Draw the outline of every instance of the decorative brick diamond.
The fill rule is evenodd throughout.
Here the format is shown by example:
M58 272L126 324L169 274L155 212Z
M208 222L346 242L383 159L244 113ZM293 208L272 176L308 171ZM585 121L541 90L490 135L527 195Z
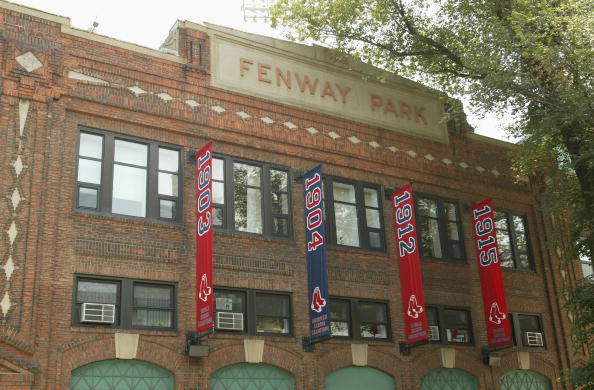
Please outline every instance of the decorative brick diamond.
M241 112L236 112L236 113L241 119L245 120L251 118L251 115L250 115L243 111L239 111Z
M350 136L352 137L348 137L347 139L354 144L357 144L361 142L361 140L360 140L356 137L354 136Z
M415 157L418 155L417 153L411 150L410 150L405 153L409 155L409 156L414 158Z
M3 267L7 282L8 281L9 281L15 269L14 262L13 264L12 256L9 256L7 261Z
M8 310L9 311L12 304L10 298L8 294L8 292L6 292L2 300L1 302L0 300L0 308L2 311L4 318L8 314Z
M390 146L389 148L388 146L388 150L389 150L395 153L396 152L400 150L398 148L394 146Z
M484 168L480 166L476 166L475 168L478 172L482 173L486 171L485 170Z
M450 159L446 158L445 158L441 160L444 164L449 165L451 165L453 163Z
M13 164L12 162L12 165L15 171L17 178L19 177L24 167L23 163L22 162L21 156L17 156L17 158Z
M369 144L371 147L375 149L376 148L380 147L381 145L375 141L370 141Z
M15 59L21 66L27 70L27 72L32 72L43 66L43 64L36 58L34 54L30 52L27 52L15 58Z
M429 161L431 161L435 160L435 157L430 154L428 154L423 157Z
M262 117L261 120L263 122L266 124L270 125L271 124L275 122L274 120L268 117Z
M186 100L185 99L185 103L191 107L194 108L198 107L200 104L194 100L190 99Z
M333 131L332 131L327 134L330 138L331 138L335 140L336 139L341 137L341 136Z
M173 100L173 97L168 94L163 92L164 93L160 93L156 95L161 99L166 102Z
M282 124L284 125L284 126L292 130L298 127L298 126L293 123L289 121L286 122Z
M14 210L16 211L17 208L19 204L25 198L22 198L18 189L19 188L15 188L10 198Z
M318 133L319 132L316 128L312 127L309 127L305 129L306 131L312 135L314 135Z
M141 88L137 86L132 86L134 87L128 87L128 91L129 90L137 96L137 97L141 95L146 93L146 91Z
M490 171L492 172L491 173L497 177L501 174L498 170L494 169Z
M10 245L12 246L14 243L18 234L18 230L16 226L16 222L15 224L14 220L7 231L8 237L9 237Z
M462 163L458 163L460 164L458 165L464 169L468 168L470 166L464 162L460 162Z
M226 111L225 108L221 107L222 106L214 105L216 106L212 106L211 109L212 110L220 114L221 113L225 112Z

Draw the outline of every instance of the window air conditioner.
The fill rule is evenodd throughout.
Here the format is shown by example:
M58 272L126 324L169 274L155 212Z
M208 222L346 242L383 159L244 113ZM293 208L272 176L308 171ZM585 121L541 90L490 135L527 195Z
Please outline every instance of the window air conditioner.
M440 339L439 327L437 326L430 326L428 327L429 335L428 340L431 341L439 341Z
M232 330L241 331L244 329L243 322L243 313L225 312L216 312L216 328L223 330Z
M542 333L536 332L526 332L526 337L528 346L544 346L543 337Z
M100 323L113 324L115 321L115 305L110 304L83 303L81 313L81 322L90 323Z

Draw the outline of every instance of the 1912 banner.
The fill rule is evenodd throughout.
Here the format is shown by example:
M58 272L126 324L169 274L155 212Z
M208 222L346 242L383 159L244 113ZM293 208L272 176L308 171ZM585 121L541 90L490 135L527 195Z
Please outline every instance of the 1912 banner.
M410 182L391 194L394 217L396 241L398 254L402 297L404 316L406 343L410 344L428 339L428 327L425 308L419 252L417 237L412 189Z
M201 150L196 153L196 289L196 316L197 320L196 327L196 333L203 334L212 331L213 325L213 299L212 276L212 162L212 143L208 142Z
M471 206L471 211L473 219L473 229L476 246L483 300L484 311L487 327L488 347L495 348L512 344L511 332L506 304L495 226L493 209L491 198Z
M303 175L304 183L304 197L305 229L308 275L308 288L310 315L310 339L317 339L331 334L329 308L327 270L325 251L326 242L322 196L322 170L320 165Z

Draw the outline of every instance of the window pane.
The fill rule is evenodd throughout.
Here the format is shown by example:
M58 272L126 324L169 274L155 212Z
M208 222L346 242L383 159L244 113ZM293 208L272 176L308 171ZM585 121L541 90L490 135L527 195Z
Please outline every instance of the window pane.
M249 188L238 186L235 189L235 201L234 205L235 209L235 229L241 231L256 233L262 233L262 214L261 205L262 201L261 192L259 189Z
M457 221L458 219L455 204L446 202L444 202L444 206L446 215L448 220L451 221Z
M361 324L360 327L361 337L382 338L387 338L387 329L386 325L382 324Z
M173 313L171 311L155 310L147 310L142 309L138 310L133 310L132 323L133 326L151 327L164 327L171 328L172 326Z
M581 261L581 265L584 278L587 278L594 274L594 271L592 266L592 262L586 259Z
M368 323L376 322L380 322L384 323L387 322L386 309L386 304L363 302L358 304L359 317L360 321Z
M272 213L277 214L288 214L288 194L284 193L274 193L274 191L271 195L272 205Z
M532 269L529 258L527 254L523 253L518 256L519 258L519 267L523 269Z
M224 183L220 182L214 182L213 180L212 184L213 194L213 203L218 204L224 204L225 202Z
M369 232L369 246L372 248L381 248L381 234L378 232Z
M118 285L115 283L102 282L86 281L79 281L77 288L77 302L82 303L95 303L116 304Z
M115 164L113 174L113 187L112 212L120 214L142 217L145 217L146 211L146 170L144 169L125 166Z
M376 189L368 188L364 188L364 192L365 206L370 207L379 208L378 201L378 193Z
M80 158L79 161L78 176L77 181L82 182L97 184L100 184L101 180L101 162L97 161Z
M513 268L514 264L512 255L511 242L509 235L506 231L497 229L497 241L500 255L501 267Z
M377 229L381 228L380 219L380 215L379 210L374 209L366 208L366 213L367 227L372 228L377 228Z
M520 328L522 332L541 332L540 322L538 316L528 315L523 315L519 314L518 317Z
M287 186L288 176L287 172L271 169L270 170L271 191L275 192L279 191L283 192L287 192Z
M330 314L331 320L341 320L348 321L350 317L349 302L347 301L335 299L330 299Z
M114 160L117 162L142 166L147 167L147 152L148 148L147 145L138 143L125 141L121 140L115 140L115 151Z
M424 216L428 216L433 218L437 218L437 205L436 201L428 199L420 198L417 202L417 208L419 215Z
M470 323L468 313L462 310L443 309L443 318L442 322L446 329L446 337L448 342L453 342L466 343L470 342L470 333L469 335Z
M245 310L245 298L244 293L238 292L223 292L215 291L215 311L223 311L243 313Z
M172 307L172 291L170 287L141 285L134 285L134 306L169 308Z
M502 212L494 211L495 223L497 232L498 231L505 232L509 231L506 214Z
M289 321L287 318L283 318L260 316L256 316L256 332L261 333L268 333L287 334L290 332L289 325Z
M513 222L514 230L520 232L525 232L524 220L522 217L513 215L512 218Z
M341 245L354 246L359 246L358 225L358 220L355 206L336 203L334 204L335 211L335 219L336 229L337 243Z
M453 258L458 259L462 259L462 250L461 243L459 242L450 242L449 247L449 255Z
M437 220L432 219L420 218L419 222L420 227L422 250L424 256L428 256L432 257L441 258L442 254L441 245Z
M524 233L520 232L516 232L516 241L517 249L521 252L527 252L527 243L526 236Z
M159 200L160 204L160 208L159 213L160 218L170 219L174 219L175 215L175 209L176 203L177 202L169 200L161 199Z
M259 167L241 163L234 163L234 181L236 184L254 186L260 187L261 168Z
M160 195L165 195L178 197L178 176L174 174L159 172L158 177L158 191Z
M453 222L449 222L447 225L447 229L448 239L456 241L460 240L459 234L458 227L457 223Z
M223 211L221 208L217 207L213 207L212 212L213 210L213 226L223 226Z
M344 321L336 321L332 320L330 326L331 324L331 331L333 336L337 336L348 337L350 336L349 326L348 322Z
M347 184L343 183L335 182L333 184L333 192L335 201L345 202L355 204L355 190L354 185Z
M470 342L470 338L468 330L464 329L446 328L446 337L448 342L459 343L468 343Z
M435 308L431 307L426 307L427 321L429 326L438 326L439 324L438 320L437 311Z
M179 166L179 152L175 150L167 149L163 148L159 148L159 170L163 170L173 172L178 172Z
M96 210L97 206L98 193L97 189L92 188L80 187L78 197L78 207L92 208Z
M286 317L290 317L289 297L287 296L264 294L256 294L256 302L255 306L257 315L271 316Z
M284 236L284 237L288 236L288 220L287 218L283 218L273 217L273 222L272 233L275 235L280 236Z
M82 156L100 159L102 158L102 143L104 137L87 133L80 133L80 138L79 155Z
M224 160L215 158L213 158L213 170L212 179L214 180L218 180L223 181L224 179Z

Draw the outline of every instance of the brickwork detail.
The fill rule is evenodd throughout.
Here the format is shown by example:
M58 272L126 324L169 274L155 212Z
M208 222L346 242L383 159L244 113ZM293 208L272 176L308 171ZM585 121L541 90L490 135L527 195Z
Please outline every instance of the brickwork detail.
M128 258L150 260L156 260L168 262L179 262L182 257L182 253L177 249L173 247L156 247L145 245L139 245L122 242L118 242L97 240L82 238L76 239L75 251L80 254L97 256L111 258Z
M214 266L224 269L229 269L254 272L293 276L294 269L294 265L288 262L279 260L272 260L241 256L217 254L213 254L213 262Z

